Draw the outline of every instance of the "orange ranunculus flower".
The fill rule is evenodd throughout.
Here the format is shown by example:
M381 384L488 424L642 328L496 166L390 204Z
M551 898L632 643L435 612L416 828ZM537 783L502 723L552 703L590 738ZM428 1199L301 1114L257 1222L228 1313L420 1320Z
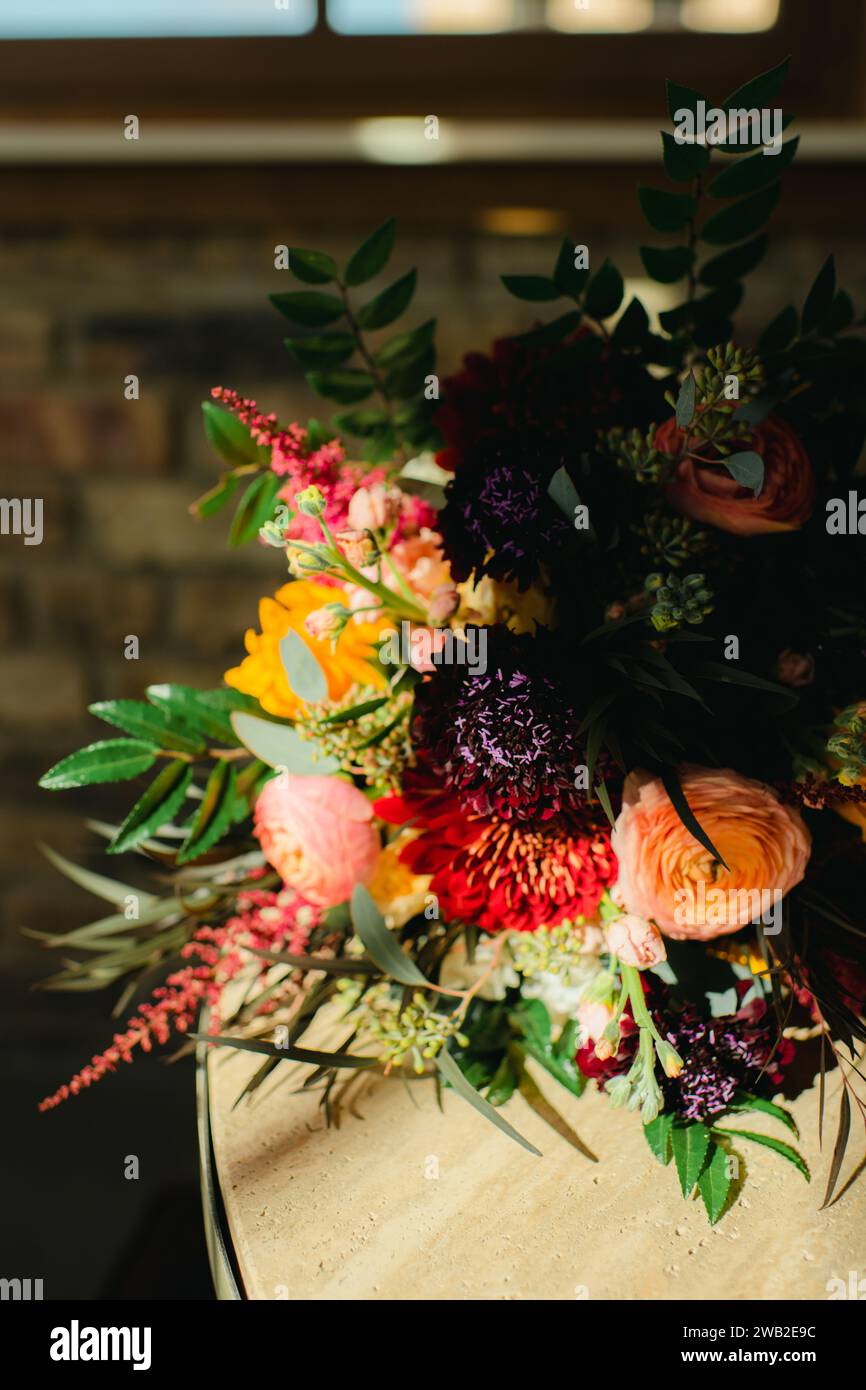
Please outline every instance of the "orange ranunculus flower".
M226 684L258 699L264 710L277 716L295 718L303 714L306 707L290 688L280 659L279 642L290 629L297 633L315 655L327 678L329 698L338 700L355 684L385 687L384 675L370 663L375 655L374 643L384 622L349 622L333 648L330 640L315 640L305 628L305 618L326 604L344 598L343 590L311 580L300 580L283 585L272 598L264 597L259 604L260 633L250 628L245 635L246 656L240 664L224 674Z
M775 924L782 897L803 878L811 851L811 837L797 809L781 803L771 788L729 769L711 769L686 765L679 770L682 787L693 813L728 867L718 864L682 823L660 779L634 771L626 780L622 807L610 842L617 858L619 875L614 896L628 912L654 921L661 931L673 938L706 940L734 931L761 917Z
M675 478L666 490L667 501L679 512L696 521L712 525L724 531L743 536L795 530L802 526L811 514L815 495L815 479L809 459L797 434L782 418L771 415L754 427L751 449L762 457L764 464L764 482L758 497L750 489L742 486L722 467L684 458L678 466ZM656 433L655 444L658 449L676 453L681 446L682 433L672 417Z

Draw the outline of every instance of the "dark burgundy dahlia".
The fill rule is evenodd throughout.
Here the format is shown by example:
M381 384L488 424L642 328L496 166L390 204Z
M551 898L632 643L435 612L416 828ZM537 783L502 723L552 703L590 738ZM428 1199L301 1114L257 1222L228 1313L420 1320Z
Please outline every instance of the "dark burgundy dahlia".
M683 1059L683 1069L675 1079L661 1079L668 1106L685 1119L702 1121L721 1113L739 1093L778 1085L794 1051L794 1044L784 1039L774 1053L776 1027L762 1000L756 999L733 1015L704 1019L690 1005L676 1016L656 1017L657 1025Z
M485 674L473 674L471 667L455 664L442 665L416 690L413 739L418 749L464 807L480 815L494 815L502 819L545 821L557 815L583 814L586 807L586 789L575 788L576 768L585 761L584 743L577 733L581 721L557 667L555 640L545 628L533 635L515 635L502 625L477 630L479 648L487 660Z

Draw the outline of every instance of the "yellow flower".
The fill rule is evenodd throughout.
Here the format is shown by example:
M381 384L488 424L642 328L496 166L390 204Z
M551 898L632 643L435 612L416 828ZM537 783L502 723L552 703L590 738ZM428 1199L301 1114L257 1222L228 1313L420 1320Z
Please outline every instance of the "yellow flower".
M257 698L266 712L285 718L297 718L305 712L306 706L290 689L280 658L279 643L289 630L295 631L315 655L327 678L329 699L338 700L355 684L384 688L385 678L372 663L375 653L374 645L384 621L358 623L350 620L333 648L330 640L315 640L305 629L304 622L309 615L340 596L340 589L311 580L301 580L283 585L273 597L262 598L259 605L260 633L250 628L244 638L247 655L239 665L227 671L223 677L227 685Z
M532 585L522 593L515 584L496 581L486 575L476 582L467 581L457 586L461 602L452 626L470 623L488 626L502 622L516 633L534 633L536 623L551 627L553 618L553 602L540 585Z
M417 833L411 830L403 830L381 851L369 885L369 890L389 929L399 928L425 908L431 876L412 873L408 866L400 861L399 854Z

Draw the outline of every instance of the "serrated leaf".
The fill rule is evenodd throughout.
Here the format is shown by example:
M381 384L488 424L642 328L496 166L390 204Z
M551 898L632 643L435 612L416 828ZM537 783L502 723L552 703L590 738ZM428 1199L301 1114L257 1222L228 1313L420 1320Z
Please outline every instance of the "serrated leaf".
M676 403L676 425L681 430L686 430L693 420L695 415L696 401L696 382L693 373L689 372L680 387Z
M764 257L768 244L767 236L762 234L750 241L724 252L705 263L700 272L699 279L702 284L715 287L737 280L755 268Z
M191 726L206 736L217 741L233 744L235 740L226 710L210 697L223 692L202 692L179 683L158 683L146 688L145 693L149 701L167 714L172 721L176 720Z
M775 155L767 155L761 150L728 165L711 183L707 191L709 196L718 199L737 197L755 193L776 181L792 162L797 152L799 136L784 143Z
M539 275L527 275L505 274L499 276L504 286L513 297L523 300L535 302L550 301L561 297L562 293L553 279Z
M61 790L108 782L129 780L150 769L160 751L156 744L141 739L129 738L98 741L86 746L58 762L39 779L39 786L45 789Z
M728 1172L728 1155L720 1145L712 1144L708 1160L698 1178L698 1188L711 1225L715 1224L723 1212L730 1188L731 1182Z
M418 273L413 269L403 276L372 299L357 312L357 320L360 327L365 330L373 330L385 327L400 317L408 306L414 294Z
M258 532L265 523L272 518L277 495L285 480L268 469L253 479L246 489L239 503L232 521L229 533L229 545L233 548L237 548L258 536Z
M365 399L373 392L377 382L371 373L358 369L345 369L327 372L309 371L306 378L309 384L320 396L345 404L351 404Z
M669 232L680 231L687 225L696 212L696 200L691 196L640 185L638 189L638 199L645 218L655 230Z
M624 293L624 283L619 270L607 259L589 281L584 300L585 311L591 317L601 321L614 314L621 304Z
M384 268L392 252L396 231L396 220L392 217L373 232L362 244L351 257L347 265L345 278L347 285L354 287L371 279Z
M721 1136L734 1136L746 1139L769 1148L783 1157L793 1164L809 1183L811 1177L808 1166L803 1158L787 1143L773 1137L749 1131L718 1126L713 1131Z
M334 322L344 314L344 303L335 295L319 291L294 291L272 294L268 298L277 310L292 321L311 327L322 327Z
M475 1109L510 1138L535 1156L542 1156L540 1151L520 1134L496 1109L485 1100L466 1078L454 1059L448 1051L444 1049L436 1056L436 1064L441 1074L458 1095L468 1102Z
M403 984L425 986L428 982L415 963L402 949L397 938L387 927L383 917L368 890L362 884L356 884L351 897L351 915L355 932L371 958L387 976Z
M164 711L143 701L128 699L96 702L88 706L88 711L95 716L123 730L133 736L156 742L164 749L186 752L193 754L203 752L206 746L202 737L189 728L177 729Z
M198 805L187 836L181 845L177 855L177 864L187 863L204 853L215 844L232 824L235 799L235 771L233 765L224 759L220 759L215 765L206 784L203 798Z
M590 274L589 267L579 268L575 265L575 255L578 245L565 237L561 245L553 275L554 283L561 294L576 298L581 294Z
M710 1141L710 1131L703 1124L696 1122L674 1124L671 1131L671 1145L683 1196L688 1198L693 1190L703 1167Z
M831 308L835 293L835 258L831 255L824 262L808 294L802 312L802 330L805 335L818 327Z
M743 199L713 215L702 227L700 235L705 242L714 245L724 245L743 240L757 232L770 216L780 196L780 186L778 182L770 187L752 196Z
M644 1134L650 1148L657 1160L664 1165L669 1164L672 1154L671 1139L674 1117L673 1112L662 1111L656 1119L643 1126Z
M657 248L641 246L640 251L641 260L648 275L659 283L673 283L686 276L694 260L694 252L684 245L671 248Z
M202 408L205 433L209 441L223 459L233 467L259 462L268 455L252 438L248 428L234 414L210 401L202 401Z
M340 764L336 759L322 755L316 756L316 745L307 740L303 740L290 726L277 724L250 714L238 712L231 715L231 723L236 736L242 745L255 756L272 768L285 770L291 775L327 776L339 772Z
M724 466L733 478L742 486L752 489L757 497L760 493L763 485L764 475L764 460L754 451L748 450L735 453L721 460Z
M118 854L134 847L151 832L170 822L186 798L186 793L193 776L193 770L189 763L182 760L174 760L164 767L130 811L107 848L108 854Z
M297 698L309 703L316 703L326 698L328 693L328 685L326 676L315 654L296 630L290 629L279 642L280 660L290 688Z
M319 284L330 283L337 277L338 267L332 257L320 251L298 248L289 248L289 268L296 278L304 283Z
M710 153L705 145L689 141L679 143L672 134L662 130L661 135L663 150L663 160L665 171L674 182L690 182L706 169L710 161Z
M795 1137L799 1138L799 1131L796 1121L791 1113L782 1107L764 1098L751 1095L740 1095L730 1107L730 1111L741 1112L752 1111L767 1114L777 1119L788 1127Z
M303 338L284 338L284 343L304 371L337 367L349 358L356 349L356 341L352 334L335 332L330 334L310 336Z

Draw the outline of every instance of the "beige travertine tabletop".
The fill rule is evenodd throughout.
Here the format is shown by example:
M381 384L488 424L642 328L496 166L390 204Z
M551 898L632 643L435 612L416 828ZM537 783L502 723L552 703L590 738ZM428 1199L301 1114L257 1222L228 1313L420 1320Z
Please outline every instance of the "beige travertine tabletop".
M441 1114L432 1084L364 1077L352 1110L344 1107L338 1128L327 1129L317 1094L293 1094L303 1073L284 1063L250 1100L231 1106L262 1058L223 1048L210 1053L211 1122L218 1175L246 1295L253 1299L361 1300L640 1299L826 1299L828 1280L866 1277L866 1174L846 1186L861 1158L855 1132L840 1182L843 1196L827 1211L819 1211L834 1134L838 1080L829 1083L824 1155L818 1153L816 1093L808 1091L790 1105L802 1129L799 1147L814 1174L809 1186L790 1164L763 1147L737 1140L748 1174L742 1195L715 1228L709 1227L700 1201L682 1201L673 1165L664 1169L652 1157L635 1116L612 1109L592 1087L577 1101L536 1070L535 1078L600 1162L592 1163L545 1123L518 1094L503 1112L544 1154L537 1159L509 1140L453 1093L445 1092ZM747 1128L781 1134L764 1116L749 1115Z

